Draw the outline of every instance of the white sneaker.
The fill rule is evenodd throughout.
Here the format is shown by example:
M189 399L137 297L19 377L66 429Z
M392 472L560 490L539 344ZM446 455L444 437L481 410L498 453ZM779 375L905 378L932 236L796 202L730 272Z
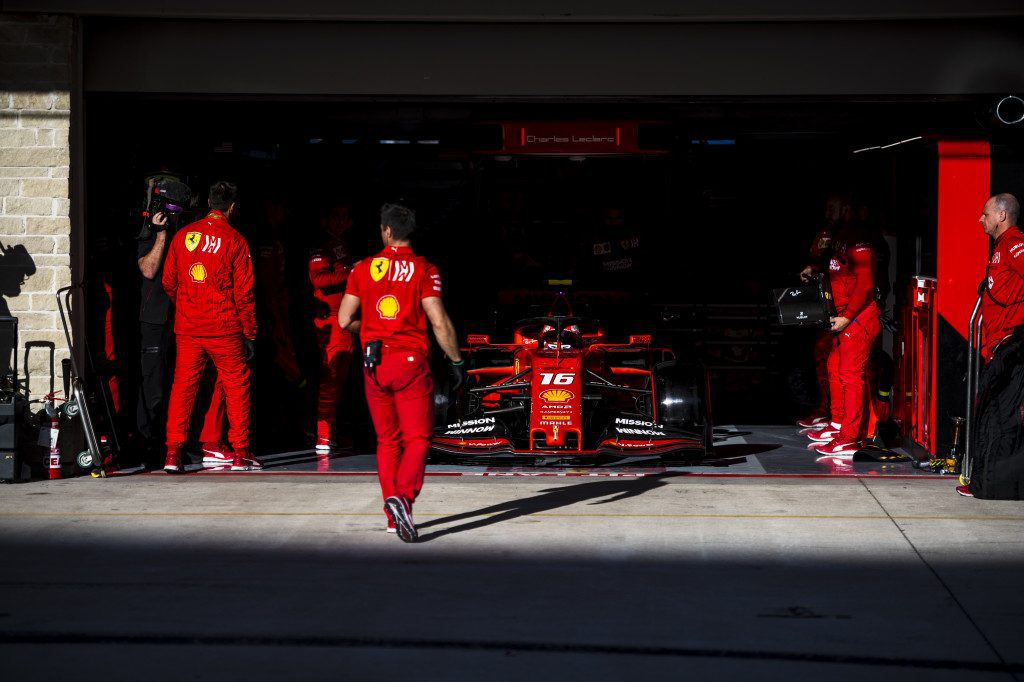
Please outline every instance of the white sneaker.
M813 441L826 443L832 440L838 436L840 432L838 429L825 429L817 431L806 434L809 439Z
M824 421L812 426L798 430L801 435L807 435L824 430L838 430L842 427L838 423Z
M828 417L820 415L813 415L796 421L796 425L797 425L803 428L811 428L828 422Z
M314 451L319 454L333 454L343 452L351 448L351 440L346 438L341 442L322 438L317 440Z
M234 453L231 448L223 444L203 444L202 450L203 456L203 464L204 468L208 468L224 466L230 467L233 463L234 457Z
M817 444L813 447L824 456L851 457L861 448L859 442L848 441L844 442L839 440L838 438L823 444Z

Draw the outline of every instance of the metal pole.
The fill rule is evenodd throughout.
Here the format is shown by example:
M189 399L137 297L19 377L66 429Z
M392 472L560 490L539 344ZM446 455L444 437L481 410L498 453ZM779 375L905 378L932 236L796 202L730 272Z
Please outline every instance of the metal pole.
M981 326L983 317L980 313L983 296L979 296L971 316L969 324L969 344L967 364L967 392L965 438L961 471L961 475L968 482L970 478L971 470L973 411L974 403L977 393L980 368L980 357L978 357L978 350L980 346Z

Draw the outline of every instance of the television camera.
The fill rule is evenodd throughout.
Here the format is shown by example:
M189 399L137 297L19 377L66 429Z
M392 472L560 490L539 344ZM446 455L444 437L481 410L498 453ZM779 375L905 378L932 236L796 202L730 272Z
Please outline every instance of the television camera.
M194 207L194 197L188 185L173 175L161 174L146 177L146 195L142 212L143 224L139 239L149 239L155 227L152 223L152 217L161 212L167 217L166 229L173 233L180 227L182 215Z

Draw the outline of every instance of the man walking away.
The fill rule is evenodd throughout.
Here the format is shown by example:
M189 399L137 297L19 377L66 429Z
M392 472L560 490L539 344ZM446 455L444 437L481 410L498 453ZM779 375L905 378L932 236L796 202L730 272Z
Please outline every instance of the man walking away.
M430 370L430 346L427 330L428 319L438 343L452 364L455 375L453 390L461 386L466 376L455 329L443 305L441 278L436 267L410 249L410 236L416 228L415 213L404 206L386 203L381 210L381 237L385 248L374 257L360 261L353 268L339 311L340 327L354 332L359 325L363 348L366 397L377 437L377 467L390 532L393 528L404 542L414 542L418 536L412 517L412 505L421 491L434 418L433 382Z

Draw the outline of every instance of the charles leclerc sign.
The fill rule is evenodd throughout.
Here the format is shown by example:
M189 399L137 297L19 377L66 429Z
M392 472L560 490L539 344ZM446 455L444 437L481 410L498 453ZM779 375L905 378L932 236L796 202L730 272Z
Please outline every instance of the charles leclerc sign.
M521 154L633 154L641 152L638 142L638 122L569 122L502 122L503 138L502 153Z

